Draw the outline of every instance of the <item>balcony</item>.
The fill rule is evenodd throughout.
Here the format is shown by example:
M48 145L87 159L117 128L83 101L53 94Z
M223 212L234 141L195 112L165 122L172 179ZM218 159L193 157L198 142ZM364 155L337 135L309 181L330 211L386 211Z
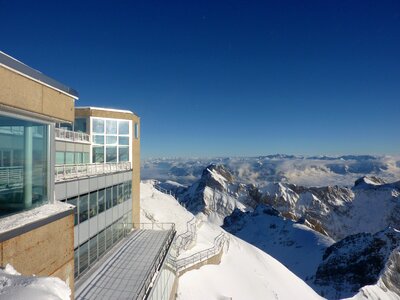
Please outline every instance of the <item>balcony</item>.
M97 163L87 164L55 165L55 181L58 182L83 177L87 177L113 173L118 172L131 170L131 162L121 162L117 163Z
M77 132L64 129L60 128L55 128L55 136L56 140L70 141L75 142L90 143L90 135L87 134L82 132Z

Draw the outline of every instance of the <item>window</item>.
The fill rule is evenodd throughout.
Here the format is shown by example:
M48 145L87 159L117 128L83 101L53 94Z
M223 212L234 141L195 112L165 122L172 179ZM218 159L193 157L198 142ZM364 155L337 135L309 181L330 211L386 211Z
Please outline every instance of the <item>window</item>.
M106 190L106 208L107 210L111 208L112 206L112 188L110 187L109 186Z
M110 225L109 227L107 227L105 231L106 235L106 249L108 249L112 246L113 242L112 237L112 230Z
M56 164L65 164L65 152L61 152L57 151L56 154Z
M8 174L4 176L0 176L0 215L8 214L42 204L48 201L48 184L50 165L48 149L49 125L33 121L25 120L10 116L0 115L0 156L2 174Z
M108 136L107 135L106 140L107 145L116 145L117 143L117 136Z
M74 213L74 224L75 226L78 225L78 205L77 207L78 201L78 197L74 197L74 198L67 199L67 203L68 203L75 206Z
M99 257L105 253L106 247L105 242L106 244L105 233L105 229L98 234L98 255Z
M135 139L138 139L139 137L139 128L138 123L135 123L134 126L134 135Z
M93 146L93 155L92 159L93 163L103 163L104 161L104 147Z
M119 136L119 145L125 146L129 146L129 136Z
M82 152L75 152L75 164L81 164L82 162Z
M74 249L74 277L76 278L79 274L79 248L75 248L77 249Z
M116 185L112 187L113 191L112 202L113 202L113 206L114 208L117 204L118 196L118 185L117 187Z
M88 218L88 195L81 195L79 198L79 223L81 223L87 220Z
M97 215L97 191L95 192L91 192L90 194L89 211L89 217L93 217Z
M75 157L74 152L66 152L65 161L66 164L74 164L75 161Z
M107 120L106 123L106 134L117 134L117 120Z
M119 150L119 162L129 161L129 147L120 147Z
M78 132L82 132L86 133L87 131L87 122L86 118L76 118L74 124L74 130Z
M104 120L100 119L93 119L93 130L92 128L93 133L100 133L104 134Z
M129 135L129 121L119 121L119 135Z
M86 164L90 163L89 154L88 152L83 152L83 163Z
M93 135L92 140L94 144L104 145L104 135Z
M122 203L124 199L123 190L123 184L119 184L118 187L118 204Z
M80 273L87 269L88 265L88 257L89 259L88 250L88 242L86 242L80 246L79 249L79 273Z
M105 209L105 197L104 193L105 191L106 190L102 189L98 191L98 213L100 213L104 211Z
M97 259L97 235L89 240L89 252L90 265L92 265Z
M117 147L112 147L106 147L106 162L117 162Z

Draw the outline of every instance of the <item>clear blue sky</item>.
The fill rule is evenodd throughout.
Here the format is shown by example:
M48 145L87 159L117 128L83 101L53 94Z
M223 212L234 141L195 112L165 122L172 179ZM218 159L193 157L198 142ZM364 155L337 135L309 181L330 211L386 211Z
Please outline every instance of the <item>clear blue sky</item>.
M278 153L301 154L400 154L400 1L139 1L14 1L0 0L0 49L79 91L80 98L77 104L120 108L133 110L142 117L142 157L256 155Z

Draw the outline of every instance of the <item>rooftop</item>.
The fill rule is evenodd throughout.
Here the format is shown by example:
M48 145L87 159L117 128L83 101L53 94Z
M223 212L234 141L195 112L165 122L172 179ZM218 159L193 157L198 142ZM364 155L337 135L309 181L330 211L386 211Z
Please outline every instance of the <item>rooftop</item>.
M76 107L74 108L78 110L81 109L86 109L95 110L108 111L124 113L134 114L135 116L135 113L131 111L127 110L116 109L110 108L97 107L89 106L84 106L80 107Z
M34 69L30 67L18 60L1 51L0 52L0 66L10 69L22 75L40 83L46 85L63 93L67 94L73 98L78 99L78 92L75 90L47 76L39 71Z

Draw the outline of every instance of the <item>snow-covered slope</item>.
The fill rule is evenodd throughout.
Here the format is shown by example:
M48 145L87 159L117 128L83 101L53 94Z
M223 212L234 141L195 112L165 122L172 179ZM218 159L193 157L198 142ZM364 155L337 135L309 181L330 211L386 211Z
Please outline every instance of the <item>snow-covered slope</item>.
M224 297L231 297L237 299L322 299L308 285L275 259L253 246L231 235L228 251L224 254L220 265L206 265L197 270L187 272L179 279L178 294L180 300L205 299L224 299ZM192 215L179 205L173 197L158 192L153 186L152 182L141 182L141 197L142 217L146 220L175 222L180 231L184 231L184 226ZM215 237L222 229L208 221L203 215L199 214L199 228L197 242L192 248L187 251L186 255L210 247ZM186 256L184 251L181 256Z
M242 240L232 236L229 249L223 256L220 265L207 265L195 270L186 273L179 279L178 295L178 299L182 300L225 299L241 299L245 300L252 299L286 299L290 300L297 299L305 299L309 300L322 298L317 294L306 284L292 273L275 259L258 249Z
M58 278L52 277L47 277L25 276L19 274L11 265L7 265L4 269L0 269L0 299L4 299L23 300L27 299L34 300L70 300L71 291L65 282Z
M277 259L303 280L306 280L314 276L317 269L322 260L323 254L327 247L334 243L333 240L311 229L306 226L281 217L278 211L270 207L259 205L254 212L250 212L244 213L239 210L235 210L233 214L225 219L223 228L229 232L257 247Z

